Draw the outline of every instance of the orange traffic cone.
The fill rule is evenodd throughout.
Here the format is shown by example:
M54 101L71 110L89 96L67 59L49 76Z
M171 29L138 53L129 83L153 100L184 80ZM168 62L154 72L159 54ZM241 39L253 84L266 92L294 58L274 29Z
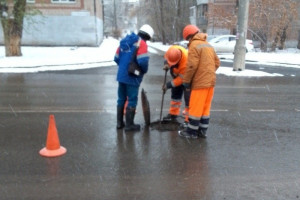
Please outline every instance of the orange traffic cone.
M60 147L60 143L58 135L56 126L55 121L54 115L50 115L49 118L48 134L47 135L46 147L45 147L39 151L39 154L42 156L49 157L53 157L60 156L66 153L67 149L61 146Z

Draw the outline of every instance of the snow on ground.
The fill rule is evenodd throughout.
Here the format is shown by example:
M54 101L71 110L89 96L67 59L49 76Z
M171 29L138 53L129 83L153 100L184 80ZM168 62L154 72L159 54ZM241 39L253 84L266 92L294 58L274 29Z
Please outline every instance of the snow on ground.
M111 38L104 40L100 47L27 47L29 46L22 47L22 57L5 57L5 51L4 47L0 47L0 72L22 73L29 72L64 70L84 69L87 68L99 67L99 63L101 63L101 66L108 66L115 65L113 59L116 49L118 46L119 41Z
M284 67L289 67L300 68L300 50L298 49L288 49L284 50L278 50L275 52L268 53L264 52L248 52L246 55L246 61L251 62L256 62L260 63L273 65L274 63ZM221 54L219 55L220 59L234 60L234 55L232 54Z
M26 46L22 47L23 57L5 57L5 50L3 46L0 47L0 73L30 73L42 71L70 70L92 68L116 65L113 61L114 55L119 44L118 40L111 38L106 38L99 47L30 47ZM278 66L300 68L300 50L296 49L286 49L288 50L279 51L272 53L252 52L246 53L246 62L256 62L259 64L268 64L273 65L274 63ZM232 68L228 67L223 67L221 66L216 73L231 76L245 76L249 77L254 76L283 76L280 74L272 74L261 71L250 70L238 71L232 71ZM148 41L149 51L151 53L163 54L169 47L169 45L163 45L158 42L153 43ZM234 54L220 54L219 57L224 61L232 62L234 58Z

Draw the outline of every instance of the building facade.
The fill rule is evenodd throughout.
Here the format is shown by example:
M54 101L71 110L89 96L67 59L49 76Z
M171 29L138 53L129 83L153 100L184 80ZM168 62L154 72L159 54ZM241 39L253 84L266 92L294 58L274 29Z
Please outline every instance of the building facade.
M224 15L231 16L229 15L235 16L236 12L237 0L196 0L195 2L195 6L191 7L190 10L190 19L191 23L197 25L200 29L209 34L215 35L226 34L234 34L235 32L236 27L234 26L224 26L223 24L219 24L217 19L214 17L218 14L215 13L223 10L227 12L225 14L223 11L222 15ZM218 8L222 8L223 9L218 9Z
M196 25L203 31L211 35L236 34L237 14L238 4L239 0L195 0L194 6L190 7L190 22L195 25ZM292 25L288 34L288 39L286 42L286 47L294 47L299 45L300 37L300 5L298 7L298 19L294 20ZM234 23L228 24L220 23L216 16L220 16L224 18L228 18L227 22L228 21L232 21ZM297 2L300 4L300 0L294 0ZM249 20L251 20L251 16L249 16ZM247 37L249 38L250 33Z
M24 24L22 40L22 45L43 46L97 46L103 41L103 17L102 0L27 0L27 8L34 10L38 10L41 14L26 16L24 20ZM0 27L0 43L3 44L4 42L2 27Z

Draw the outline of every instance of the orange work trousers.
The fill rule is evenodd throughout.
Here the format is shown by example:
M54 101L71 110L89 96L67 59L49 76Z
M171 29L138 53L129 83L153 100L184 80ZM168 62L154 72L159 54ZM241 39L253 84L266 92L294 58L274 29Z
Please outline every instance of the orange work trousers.
M213 97L214 93L214 87L210 87L212 88L197 89L191 90L191 93L189 105L189 118L196 120L200 120L202 116L203 117L209 117L210 115L210 110Z

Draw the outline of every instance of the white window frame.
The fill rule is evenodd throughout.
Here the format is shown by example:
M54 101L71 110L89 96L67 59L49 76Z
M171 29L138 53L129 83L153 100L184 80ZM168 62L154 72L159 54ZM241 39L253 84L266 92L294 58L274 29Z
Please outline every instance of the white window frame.
M51 3L76 3L76 0L51 0Z

